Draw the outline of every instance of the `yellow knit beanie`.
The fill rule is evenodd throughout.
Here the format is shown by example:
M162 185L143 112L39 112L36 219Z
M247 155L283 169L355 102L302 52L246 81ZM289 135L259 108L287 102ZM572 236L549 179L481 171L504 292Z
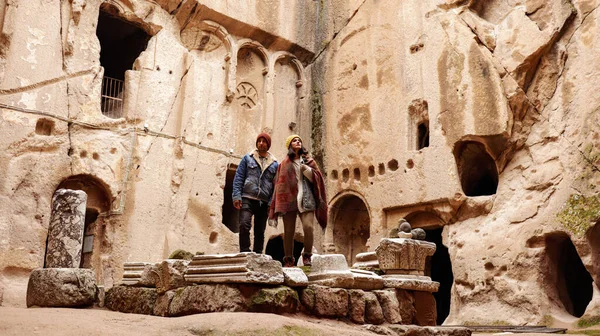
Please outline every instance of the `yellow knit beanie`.
M302 141L301 137L299 135L293 134L286 138L286 142L285 143L286 149L289 149L289 147L291 143L294 138L299 138L301 142Z

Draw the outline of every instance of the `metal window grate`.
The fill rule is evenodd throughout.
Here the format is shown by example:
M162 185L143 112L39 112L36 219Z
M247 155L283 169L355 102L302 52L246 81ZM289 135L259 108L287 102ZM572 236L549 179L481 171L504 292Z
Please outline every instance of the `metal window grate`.
M104 76L102 83L101 106L101 110L104 115L110 118L122 118L123 102L123 95L124 81L117 79Z

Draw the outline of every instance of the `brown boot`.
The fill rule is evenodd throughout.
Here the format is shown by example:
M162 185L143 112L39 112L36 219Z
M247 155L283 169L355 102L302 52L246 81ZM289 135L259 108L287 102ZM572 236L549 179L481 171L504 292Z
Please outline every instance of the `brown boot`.
M292 256L285 256L283 260L283 267L294 267L296 263L295 260L296 259Z
M303 253L302 257L303 265L306 266L312 266L311 260L312 254L304 253Z

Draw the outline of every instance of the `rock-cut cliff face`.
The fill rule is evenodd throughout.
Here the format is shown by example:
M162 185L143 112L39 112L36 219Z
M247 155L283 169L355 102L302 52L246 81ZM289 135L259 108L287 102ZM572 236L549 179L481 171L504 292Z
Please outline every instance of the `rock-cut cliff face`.
M438 311L448 324L467 323L549 324L553 318L567 321L598 314L598 230L595 225L600 217L600 200L597 192L600 167L600 94L598 90L600 63L599 1L556 0L476 1L366 1L359 4L352 17L340 28L311 65L312 82L313 140L323 148L323 159L327 172L331 211L330 227L324 237L324 249L350 255L374 248L402 216L416 227L425 227L432 240L439 242L440 258L432 259L431 274L443 283L438 294Z
M282 143L289 134L300 134L325 173L330 208L328 229L315 235L318 253L342 253L351 264L359 252L373 251L401 217L424 230L439 247L426 269L441 285L437 295L439 323L472 323L549 324L552 318L567 321L600 314L599 268L600 244L598 182L600 178L600 25L600 0L339 0L332 1L76 0L0 1L0 272L0 305L25 305L25 288L30 271L44 265L53 194L60 188L83 190L87 195L81 267L94 268L98 283L109 287L121 280L123 262L158 262L177 249L210 253L234 252L238 250L236 213L231 206L231 183L241 156L253 148L258 132L271 132L274 154L281 159L287 153ZM274 255L281 253L282 226L267 229L265 250ZM295 237L299 245L303 240L301 229Z

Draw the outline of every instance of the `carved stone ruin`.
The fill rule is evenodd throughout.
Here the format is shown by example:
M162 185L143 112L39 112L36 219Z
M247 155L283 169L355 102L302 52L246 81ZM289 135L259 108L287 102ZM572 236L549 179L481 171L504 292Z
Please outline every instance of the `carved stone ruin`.
M361 270L353 270L349 269L344 255L340 254L332 254L328 255L313 255L311 272L308 276L309 282L311 284L340 288L353 289L362 289L367 290L383 288L383 279L373 272Z
M184 275L185 280L189 282L200 283L251 283L274 284L282 284L284 281L284 277L281 263L273 259L269 256L250 252L250 253L225 254L221 255L195 255L193 259L190 263Z
M55 192L52 202L52 212L49 227L47 249L45 260L45 268L78 268L80 265L84 231L87 195L84 191L78 190L60 189Z
M381 270L386 274L383 277L385 287L398 288L421 291L436 292L439 287L439 283L431 281L430 277L424 275L426 258L433 255L436 249L436 244L429 242L403 238L383 238L376 250Z

